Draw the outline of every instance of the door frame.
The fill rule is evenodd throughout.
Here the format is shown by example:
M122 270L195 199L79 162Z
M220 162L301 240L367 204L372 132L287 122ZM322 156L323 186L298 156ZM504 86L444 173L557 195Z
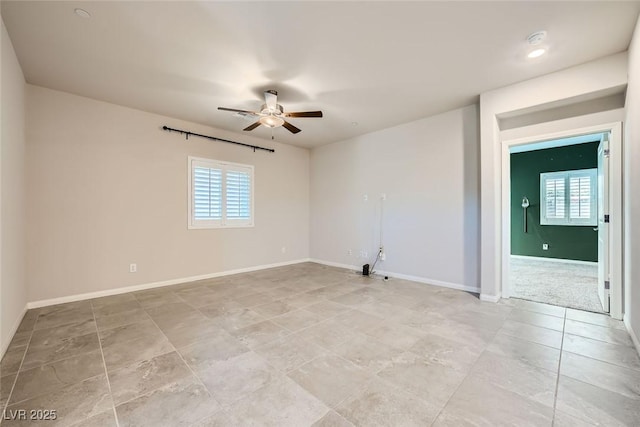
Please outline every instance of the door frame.
M623 226L622 185L623 179L622 122L618 121L585 127L579 127L571 129L511 139L501 139L501 206L502 228L501 281L503 298L510 298L510 285L511 227L511 194L510 151L511 147L549 140L560 139L575 136L607 132L611 132L611 138L609 144L610 155L609 160L609 213L611 220L609 227L610 290L610 317L622 320L623 300Z
M597 205L596 210L597 214L597 218L598 264L597 281L598 279L598 296L603 307L607 306L605 311L610 312L610 291L605 285L609 280L610 271L609 270L609 223L605 222L605 218L608 212L610 202L608 185L610 180L609 167L610 155L609 157L610 134L603 134L597 150Z

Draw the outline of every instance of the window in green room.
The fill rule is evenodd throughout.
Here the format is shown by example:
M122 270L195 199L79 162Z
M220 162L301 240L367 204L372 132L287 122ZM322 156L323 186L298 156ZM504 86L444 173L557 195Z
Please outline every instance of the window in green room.
M589 169L544 173L540 173L540 205L541 209L540 218L541 225L590 226L597 226L597 195L596 191L597 169Z

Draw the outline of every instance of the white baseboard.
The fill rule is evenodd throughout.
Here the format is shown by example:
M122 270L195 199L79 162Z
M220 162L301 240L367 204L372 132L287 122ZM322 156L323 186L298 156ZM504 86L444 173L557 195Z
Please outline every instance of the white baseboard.
M362 266L358 266L338 263L330 261L320 260L321 259L310 258L309 261L315 263L328 266L353 270L362 272Z
M501 298L501 296L499 295L494 295L482 294L481 292L480 296L480 300L483 301L497 303Z
M518 259L537 261L546 261L560 263L581 265L596 266L599 264L596 262L586 261L566 259L556 258L551 258L531 256L515 255L510 255L511 258Z
M131 292L156 288L174 285L182 283L208 279L249 272L278 267L296 264L311 261L307 258L277 263L257 266L213 273L154 282L143 284L86 293L29 302L26 307L30 309L96 298L121 294Z
M377 270L377 274L396 278L401 279L413 281L420 283L428 284L452 289L475 293L481 293L479 288L461 284L432 279L416 276L380 270Z
M8 338L6 342L2 342L2 345L0 351L0 359L4 356L9 346L25 315L28 309L28 305L25 305L20 316L16 320L9 333Z
M632 339L634 345L636 350L640 356L640 340L638 336L636 334L626 316L625 315L624 322L625 326Z
M479 293L481 289L475 287L428 278L381 270L376 270L377 275L387 276L395 278L413 281L421 283L443 287L475 293ZM312 258L309 260L315 263L358 271L362 271L362 266L356 266L344 264Z

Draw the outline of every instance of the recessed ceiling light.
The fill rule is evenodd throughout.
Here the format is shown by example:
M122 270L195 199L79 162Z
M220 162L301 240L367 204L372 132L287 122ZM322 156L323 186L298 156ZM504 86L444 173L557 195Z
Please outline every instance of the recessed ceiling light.
M83 18L87 19L91 18L91 14L87 11L83 9L79 8L75 8L74 11L75 14Z
M542 48L537 48L539 49L532 50L532 51L528 53L527 57L530 58L536 58L541 56L546 53L546 49Z
M529 35L526 39L527 42L532 48L526 56L531 59L539 57L546 53L546 45L543 43L547 35L547 31L537 31Z

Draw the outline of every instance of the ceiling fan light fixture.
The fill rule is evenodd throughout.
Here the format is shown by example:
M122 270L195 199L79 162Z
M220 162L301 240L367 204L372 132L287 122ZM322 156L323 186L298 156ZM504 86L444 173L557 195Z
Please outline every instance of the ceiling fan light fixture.
M264 91L266 103L261 106L261 111L253 111L222 107L218 107L218 110L232 112L238 115L244 116L246 118L258 118L255 122L243 129L243 131L252 131L261 125L273 129L281 126L294 135L302 131L289 122L284 119L289 117L300 118L323 118L323 111L313 111L289 112L285 114L282 105L277 103L277 91L273 90Z
M267 115L269 116L264 116L259 119L259 121L261 124L270 128L274 128L279 127L283 125L285 121L281 118L273 115Z
M543 43L545 40L548 32L541 30L543 31L537 31L531 34L527 38L527 42L531 48L527 55L528 58L531 59L537 58L543 55L547 52L547 46Z

